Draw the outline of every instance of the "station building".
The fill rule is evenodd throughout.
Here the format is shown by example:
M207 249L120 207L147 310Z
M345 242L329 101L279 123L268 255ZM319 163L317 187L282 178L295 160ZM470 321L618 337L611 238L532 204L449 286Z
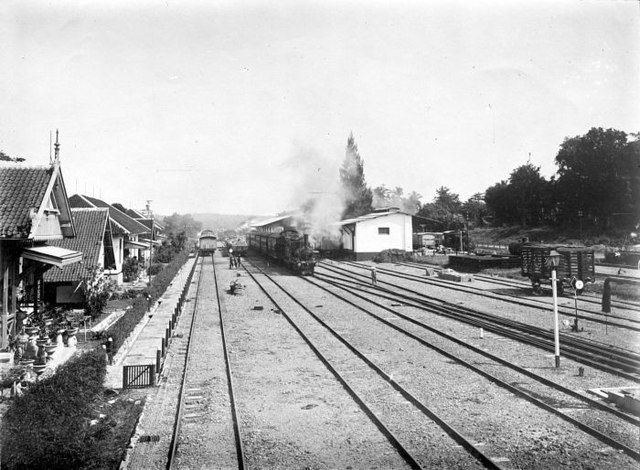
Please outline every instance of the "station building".
M343 220L333 224L339 226L341 237L341 243L343 250L353 253L355 260L371 259L379 252L388 249L396 249L408 252L413 252L413 245L412 241L414 216L401 211L397 208L387 208L377 209L373 212L359 217Z
M37 315L44 311L43 290L43 274L51 268L58 269L81 262L82 252L51 245L54 241L75 237L76 232L59 163L57 141L56 143L56 160L49 166L32 166L10 163L0 165L0 350L9 347L10 338L20 330L23 319L21 315Z

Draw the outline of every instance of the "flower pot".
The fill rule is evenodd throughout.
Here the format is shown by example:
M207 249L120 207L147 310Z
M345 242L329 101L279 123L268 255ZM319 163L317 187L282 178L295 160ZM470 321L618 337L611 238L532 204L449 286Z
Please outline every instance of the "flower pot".
M39 328L37 327L26 327L25 330L26 333L31 336L36 334L39 332Z
M78 330L78 328L70 328L66 330L67 335L70 337L75 336L77 334Z
M51 355L55 352L57 348L57 344L53 344L49 345L46 345L45 348L47 355Z
M34 359L23 359L21 360L20 361L20 365L23 366L28 367L33 366L33 365L35 361Z
M38 376L40 375L44 372L47 366L46 364L36 364L32 366L34 371Z

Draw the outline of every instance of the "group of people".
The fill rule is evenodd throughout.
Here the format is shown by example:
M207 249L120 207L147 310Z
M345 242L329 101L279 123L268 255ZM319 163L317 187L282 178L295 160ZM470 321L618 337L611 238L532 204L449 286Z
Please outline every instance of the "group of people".
M238 268L240 263L240 258L239 254L238 256L234 253L232 248L229 248L228 252L229 254L229 269Z

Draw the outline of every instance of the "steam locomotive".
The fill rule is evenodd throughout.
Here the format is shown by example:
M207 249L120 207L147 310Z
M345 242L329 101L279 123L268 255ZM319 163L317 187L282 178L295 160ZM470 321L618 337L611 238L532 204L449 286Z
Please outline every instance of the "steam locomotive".
M257 232L252 232L247 235L247 240L249 248L264 255L268 258L281 263L293 271L302 275L313 274L316 263L315 251L310 246L307 235L302 234L294 229L286 229L277 233Z

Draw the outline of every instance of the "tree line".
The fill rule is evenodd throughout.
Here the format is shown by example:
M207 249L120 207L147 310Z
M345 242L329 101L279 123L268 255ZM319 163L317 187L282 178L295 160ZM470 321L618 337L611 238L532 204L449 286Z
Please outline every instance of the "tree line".
M564 139L555 158L557 173L548 180L540 174L540 168L528 162L512 171L508 179L498 182L463 202L458 195L445 186L440 186L431 202L421 203L422 196L414 191L406 195L400 186L392 189L382 185L372 189L367 186L364 175L364 161L360 155L352 133L348 138L345 157L340 170L340 180L345 196L344 218L356 217L367 213L376 207L393 206L424 218L426 230L445 230L461 228L465 225L473 227L488 225L518 225L534 227L544 225L570 226L577 225L602 229L618 228L622 229L633 228L640 220L640 134L630 134L614 129L592 128L586 134Z

